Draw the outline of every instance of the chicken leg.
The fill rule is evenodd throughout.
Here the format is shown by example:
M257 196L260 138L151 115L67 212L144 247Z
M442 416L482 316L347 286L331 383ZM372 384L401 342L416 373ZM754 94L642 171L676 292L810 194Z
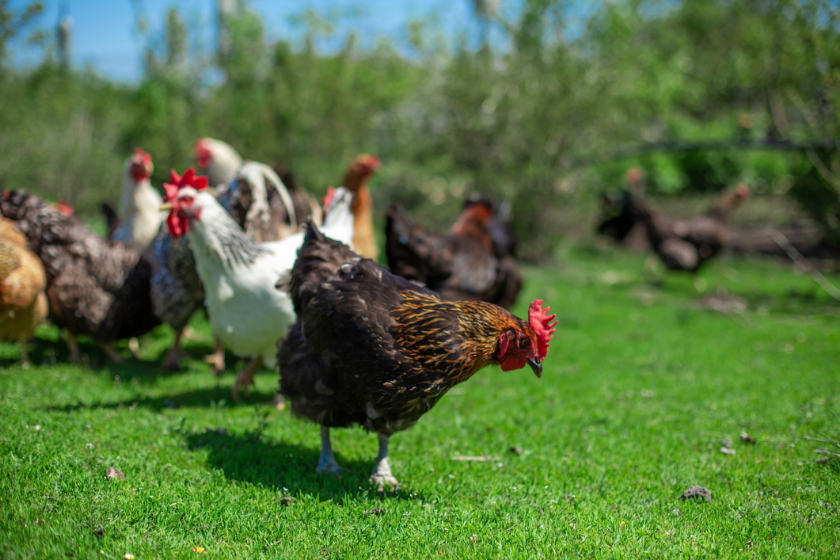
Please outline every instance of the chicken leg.
M212 366L212 371L214 375L220 375L224 372L225 366L225 350L220 339L216 338L216 347L214 352L203 359Z
M66 332L66 340L69 351L69 359L71 363L78 364L82 363L81 357L77 341L75 335L68 330Z
M22 369L28 369L30 364L29 359L28 349L27 348L28 340L22 339L20 343L21 349L21 354L20 365Z
M377 491L381 492L385 490L385 485L389 486L393 490L398 490L400 485L396 478L392 475L388 455L388 448L389 436L378 433L379 451L373 471L370 477L370 483L377 485Z
M239 402L239 390L240 386L243 386L243 391L247 399L250 395L250 387L254 382L254 377L255 373L263 363L263 358L258 356L240 370L232 388L232 394L234 402Z
M121 364L125 362L122 358L113 348L108 342L101 341L97 341L104 352L110 361L116 364Z
M318 464L316 467L316 472L320 474L326 473L339 476L341 470L343 470L337 463L332 450L330 441L329 428L322 425L321 430L321 434L322 448Z
M175 339L166 357L164 364L164 369L168 371L176 371L181 368L179 362L181 355L180 342L186 328L176 331L175 335Z

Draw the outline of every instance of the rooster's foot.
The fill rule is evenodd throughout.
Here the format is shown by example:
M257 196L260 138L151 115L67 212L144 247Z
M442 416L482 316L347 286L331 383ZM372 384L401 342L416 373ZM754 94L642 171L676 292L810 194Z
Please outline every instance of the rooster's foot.
M20 367L23 369L28 369L30 365L28 352L27 345L27 340L22 340L21 343L21 352Z
M222 374L225 369L225 355L224 348L219 340L217 340L216 349L213 354L208 355L204 359L206 362L211 364L213 374L217 376Z
M396 491L400 489L400 484L394 476L390 474L385 475L377 474L372 474L369 479L371 484L375 485L378 492L383 492L387 489L392 491Z
M392 474L388 453L388 448L389 436L382 434L378 434L379 451L374 468L369 480L372 484L376 485L377 491L382 492L388 487L393 491L398 490L400 485L396 478Z
M115 364L122 364L125 362L120 355L111 347L109 343L105 342L99 341L100 346L105 353L109 360Z
M321 432L322 448L318 464L315 471L319 474L328 474L339 477L342 469L336 461L331 447L329 431L329 427L321 426Z
M320 476L325 474L330 475L337 477L341 477L341 473L344 469L337 464L334 459L331 463L327 462L320 462L316 467L316 471Z
M183 353L177 348L173 348L167 355L163 366L164 370L171 372L179 371L182 369L180 363L180 359Z
M255 373L263 363L262 357L256 357L248 364L242 368L238 374L232 389L232 397L235 402L239 402L239 391L241 386L246 399L250 397L250 387L254 382L254 377Z

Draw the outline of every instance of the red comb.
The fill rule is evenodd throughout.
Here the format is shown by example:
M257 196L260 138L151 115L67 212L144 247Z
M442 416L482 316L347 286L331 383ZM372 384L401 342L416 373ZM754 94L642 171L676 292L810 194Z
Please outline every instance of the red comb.
M537 338L539 360L543 360L547 354L549 343L556 329L557 322L555 319L557 314L548 315L550 307L542 308L543 300L534 300L529 307L529 323Z
M323 200L323 208L325 212L326 212L331 204L335 194L335 187L329 186L326 194Z
M150 154L149 154L142 149L138 147L134 149L134 153L135 155L140 157L144 162L151 162L152 159Z
M170 201L174 200L179 190L185 187L191 187L197 190L202 190L206 189L208 185L208 181L207 177L201 176L195 176L195 171L191 166L181 177L176 171L171 170L169 183L164 183L166 194L165 200Z
M194 147L195 157L200 167L204 168L208 167L210 162L212 159L212 153L208 146L206 140L202 138L197 140Z
M357 157L357 162L365 165L375 170L379 169L380 164L380 160L377 156L369 154L363 154Z

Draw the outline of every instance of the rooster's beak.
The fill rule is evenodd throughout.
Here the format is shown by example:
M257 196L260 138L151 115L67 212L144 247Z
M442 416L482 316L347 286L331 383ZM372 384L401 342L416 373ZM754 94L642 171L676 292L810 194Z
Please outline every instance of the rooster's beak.
M541 362L538 358L528 358L527 361L538 378L541 378L543 368Z
M166 202L161 205L159 210L162 211L169 211L173 208L173 204L170 202Z

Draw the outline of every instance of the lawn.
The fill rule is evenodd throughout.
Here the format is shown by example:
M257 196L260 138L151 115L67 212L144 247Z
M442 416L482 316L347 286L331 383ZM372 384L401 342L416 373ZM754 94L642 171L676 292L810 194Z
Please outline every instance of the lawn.
M142 339L140 356L120 366L109 365L93 342L82 346L89 362L83 366L68 365L66 348L53 327L42 327L32 350L33 366L26 371L17 367L18 348L0 344L0 556L7 558L83 557L88 558L263 558L706 557L837 558L840 549L840 355L840 307L808 277L777 261L717 261L696 280L675 274L652 282L640 256L569 250L553 267L526 269L528 282L516 311L523 313L529 300L544 297L561 320L540 380L527 369L506 373L489 368L453 390L411 430L395 435L390 448L392 466L403 490L379 495L366 484L376 451L376 438L360 429L334 430L333 441L339 463L346 469L340 479L319 477L314 472L320 445L317 427L270 406L279 374L262 371L249 402L235 406L229 397L236 361L229 356L231 372L216 379L201 358L212 346L205 320L197 317L185 372L163 373L158 364L172 336L165 327ZM696 483L711 490L712 501L680 501L680 493ZM125 479L106 479L107 466L123 471ZM744 431L755 443L740 441Z

